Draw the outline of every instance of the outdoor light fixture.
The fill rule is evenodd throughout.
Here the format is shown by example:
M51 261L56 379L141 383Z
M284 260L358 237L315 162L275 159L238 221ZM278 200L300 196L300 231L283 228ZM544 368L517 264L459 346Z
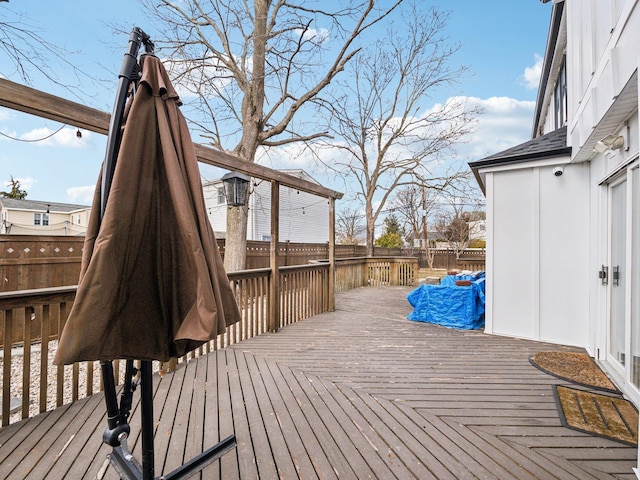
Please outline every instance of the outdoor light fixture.
M625 142L623 136L610 134L605 137L594 145L593 150L598 153L604 153L608 150L618 150L623 148Z
M222 179L224 185L226 201L228 206L238 207L239 206L243 206L247 203L249 186L249 177L238 172L230 172L223 176Z

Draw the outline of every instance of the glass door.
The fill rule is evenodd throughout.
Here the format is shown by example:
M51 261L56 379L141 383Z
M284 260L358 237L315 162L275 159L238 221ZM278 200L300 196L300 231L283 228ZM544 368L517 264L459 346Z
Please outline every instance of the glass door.
M627 364L626 353L627 336L626 319L626 278L627 212L627 182L626 177L610 186L610 256L609 277L610 299L609 342L609 351L610 359L623 373Z
M631 378L632 382L636 387L640 388L640 168L636 165L632 172L632 198L631 207L632 211L631 220L631 228L632 232L631 245L631 298L631 352L633 360L631 368Z

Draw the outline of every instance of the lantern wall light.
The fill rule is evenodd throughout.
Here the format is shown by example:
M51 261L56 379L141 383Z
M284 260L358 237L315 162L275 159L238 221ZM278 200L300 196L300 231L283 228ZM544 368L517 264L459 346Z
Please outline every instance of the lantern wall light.
M243 206L247 203L249 190L249 177L238 172L230 172L222 177L227 205L235 207Z

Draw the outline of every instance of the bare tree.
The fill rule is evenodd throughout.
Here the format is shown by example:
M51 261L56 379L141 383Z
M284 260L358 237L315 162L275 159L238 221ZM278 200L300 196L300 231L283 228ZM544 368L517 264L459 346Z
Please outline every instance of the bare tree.
M414 240L420 239L429 268L433 268L434 254L434 246L429 238L429 228L435 229L436 216L438 211L441 206L442 196L442 192L438 190L429 188L425 185L411 185L399 189L390 203L391 208L396 212L404 224L404 228L407 233L406 240L413 244ZM456 186L455 190L461 187Z
M180 2L143 0L151 16L160 21L164 39L157 39L158 52L169 57L170 69L184 96L191 94L197 97L188 116L216 148L230 152L248 161L255 161L259 147L275 147L295 142L308 141L327 135L326 130L319 130L317 123L293 122L305 111L313 117L315 106L323 102L320 94L360 50L354 42L365 31L389 14L403 0L394 0L381 9L374 0L348 0L344 2L265 0L185 0ZM230 271L244 269L246 249L247 206L230 208L227 217L225 267Z
M484 211L480 210L482 202L477 196L477 189L473 188L468 188L465 195L449 195L445 200L447 205L439 210L435 226L439 236L447 242L449 247L453 250L457 259L469 244L469 235L470 231L469 222L486 218Z
M359 243L359 239L365 231L365 228L362 222L364 216L355 209L346 209L337 213L336 218L336 232L337 242L341 244L351 244L356 245Z
M368 255L372 255L375 235L375 225L391 194L398 188L411 184L426 185L433 189L446 189L459 178L468 176L466 169L441 166L445 154L469 132L473 121L479 112L476 108L467 108L462 99L454 97L444 104L428 107L425 103L435 91L452 86L466 71L465 67L452 68L447 64L459 47L450 47L442 36L448 16L434 8L425 9L416 1L409 11L402 12L400 24L392 26L381 39L362 52L349 68L348 81L342 82L347 94L332 103L332 132L337 140L326 145L341 152L331 158L332 167L350 179L364 204L366 218Z
M390 209L396 213L406 235L405 239L410 245L414 245L414 240L422 238L422 224L421 220L422 214L422 206L420 188L416 185L410 185L397 190L394 197L390 200L389 205Z
M74 73L79 82L80 77L84 77L93 81L96 81L76 66L70 58L70 52L48 41L43 37L39 28L25 15L11 9L9 5L1 5L0 10L0 50L8 60L0 75L10 79L14 79L32 85L32 77L40 75L49 81L62 87L77 97L82 95L76 85L70 85L67 80L62 80L50 66L54 63L59 63L63 68L65 74Z

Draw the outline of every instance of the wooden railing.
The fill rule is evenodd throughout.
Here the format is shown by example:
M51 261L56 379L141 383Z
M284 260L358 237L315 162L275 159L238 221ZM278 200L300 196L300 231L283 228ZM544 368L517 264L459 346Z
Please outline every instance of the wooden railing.
M375 257L371 258L363 257L362 258L336 259L336 278L335 285L336 293L365 286L389 286L393 285L406 286L413 286L416 281L416 274L418 270L418 260L413 257Z
M58 339L73 304L76 286L0 293L0 333L2 337L0 367L2 390L2 425L55 408L101 391L99 362L83 362L68 366L54 366L52 362ZM260 269L229 273L228 277L241 311L241 321L228 327L225 332L186 356L166 363L154 362L154 369L161 373L175 369L178 364L189 359L227 346L328 310L328 264L280 268L280 320L270 327L269 314L269 293L271 278L271 269ZM119 367L121 362L115 361L114 367L117 383L122 382L124 371Z
M68 366L54 366L52 362L58 339L73 304L77 287L71 286L12 292L0 292L0 332L2 340L0 353L2 396L1 412L3 425L47 411L101 391L102 387L98 362L83 362ZM230 273L228 277L242 314L241 321L227 328L225 332L186 356L166 363L154 362L154 369L161 374L176 368L181 363L190 359L264 333L330 310L329 281L329 265L325 261L308 265L279 268L279 313L277 322L270 322L270 307L271 269L250 270ZM336 261L335 283L337 292L368 285L413 285L418 261L413 258L359 258ZM114 374L118 383L122 382L124 373L119 361L114 361Z

